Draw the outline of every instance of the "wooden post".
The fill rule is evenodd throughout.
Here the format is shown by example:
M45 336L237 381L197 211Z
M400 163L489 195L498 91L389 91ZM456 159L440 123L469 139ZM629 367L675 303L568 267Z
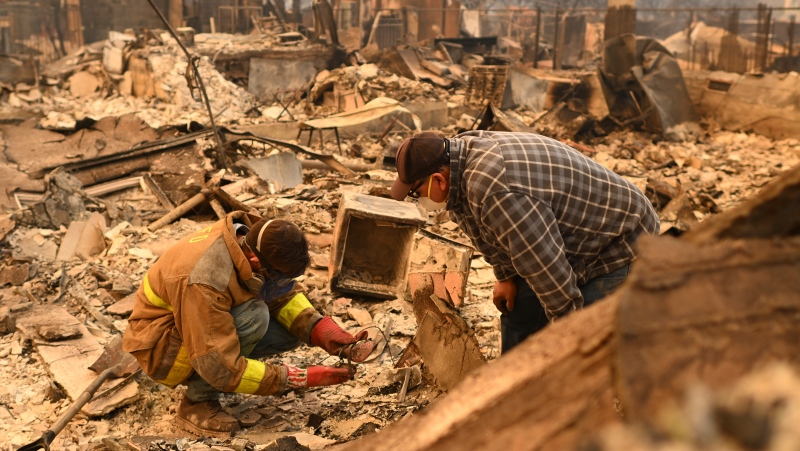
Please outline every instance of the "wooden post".
M441 34L442 38L447 36L446 31L446 16L447 10L448 0L442 0L441 4L442 9L441 26Z
M537 6L537 19L535 33L534 54L534 58L533 67L538 69L538 63L539 45L540 39L541 17L541 6Z
M168 9L168 17L170 25L174 28L179 28L183 26L183 0L169 0Z
M178 219L191 210L206 201L206 197L202 192L197 194L177 207L155 222L150 224L147 229L152 232L153 232L170 223Z
M636 10L636 0L608 0L605 22L604 37L604 41L617 37L621 35L635 32Z
M791 65L791 58L793 58L794 52L793 53L794 37L795 19L795 15L790 15L790 22L788 32L788 54L790 58L790 67Z
M561 8L557 7L555 13L554 31L553 52L552 69L556 69L557 65L558 58L561 56L558 53L559 31L560 13L560 9Z
M765 45L763 57L763 62L762 71L766 72L769 62L769 55L771 43L770 42L770 35L772 20L772 8L768 8L767 13L765 24Z

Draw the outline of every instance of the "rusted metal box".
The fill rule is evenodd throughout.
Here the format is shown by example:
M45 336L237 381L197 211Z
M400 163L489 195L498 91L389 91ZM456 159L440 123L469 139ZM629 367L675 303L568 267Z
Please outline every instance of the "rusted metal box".
M414 204L380 197L354 193L344 193L341 199L335 225L329 268L330 284L332 290L387 299L396 298L405 288L409 268L415 233L425 221Z

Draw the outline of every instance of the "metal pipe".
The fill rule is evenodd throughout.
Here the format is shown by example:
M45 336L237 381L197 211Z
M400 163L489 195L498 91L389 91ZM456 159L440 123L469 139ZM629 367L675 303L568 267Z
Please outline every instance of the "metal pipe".
M180 40L177 34L168 21L152 0L147 0L148 2L158 15L172 36L176 41L187 57L188 63L192 68L192 74L196 80L204 101L210 120L211 125L217 146L217 162L222 168L227 169L228 167L227 159L224 152L224 144L217 128L206 90L201 76L200 76L196 62L197 58L192 56Z
M535 33L534 54L534 58L533 67L538 69L538 59L540 38L541 22L541 7L537 5L537 17Z

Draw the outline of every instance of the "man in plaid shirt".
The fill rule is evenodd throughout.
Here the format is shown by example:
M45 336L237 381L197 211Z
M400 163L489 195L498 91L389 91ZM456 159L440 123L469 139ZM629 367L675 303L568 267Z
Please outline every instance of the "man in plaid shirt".
M403 141L397 153L398 177L392 188L392 196L399 201L411 195L428 209L446 208L450 215L492 266L497 280L492 301L501 312L502 351L508 350L552 321L603 297L626 279L636 239L644 233L656 234L659 230L659 220L651 204L641 191L628 181L559 141L535 134L502 132L470 131L449 139L438 133L423 133Z

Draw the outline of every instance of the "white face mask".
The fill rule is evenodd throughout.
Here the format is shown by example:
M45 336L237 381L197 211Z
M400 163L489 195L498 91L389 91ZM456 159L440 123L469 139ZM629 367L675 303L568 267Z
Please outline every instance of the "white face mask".
M446 206L447 202L433 202L430 198L426 197L420 197L418 200L420 204L424 208L428 211L438 211L444 209Z
M431 199L430 198L431 185L432 185L434 181L431 177L428 184L427 197L420 196L418 200L422 207L429 211L437 211L441 210L445 208L447 203L447 198L442 202L436 202ZM449 198L449 192L448 195Z

